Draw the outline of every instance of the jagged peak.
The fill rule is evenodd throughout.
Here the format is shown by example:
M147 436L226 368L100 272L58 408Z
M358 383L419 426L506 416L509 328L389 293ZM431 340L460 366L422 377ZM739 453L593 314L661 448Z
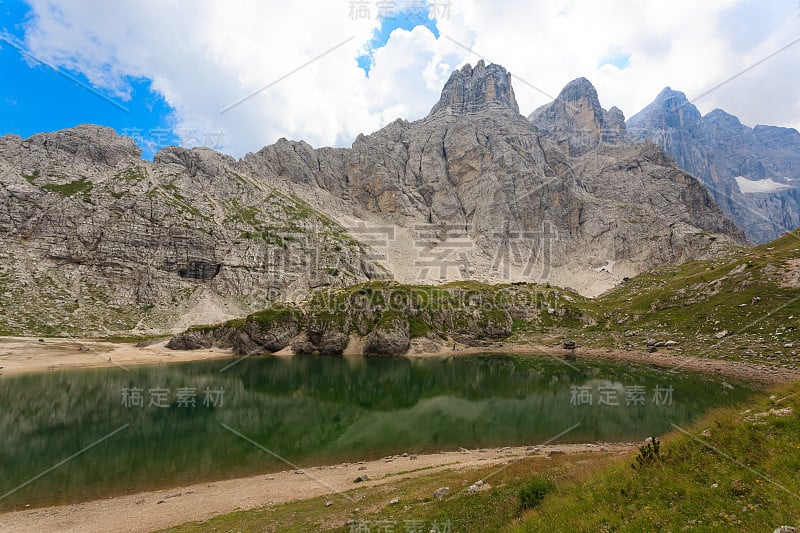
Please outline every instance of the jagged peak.
M132 138L119 135L115 130L109 127L92 124L80 124L71 128L67 128L50 132L38 133L26 139L25 142L64 152L96 162L100 162L113 166L128 158L139 159L142 152Z
M743 126L739 118L721 109L717 108L703 116L703 121L712 123L723 124L730 126Z
M701 119L701 113L690 101L683 92L674 90L668 86L661 90L653 101L640 111L628 119L627 123L628 129L636 129L654 121L664 127L687 127L692 130L699 127Z
M569 82L560 92L555 100L537 109L529 116L529 120L538 131L556 138L564 150L571 155L579 155L595 147L601 142L616 142L623 139L626 131L624 115L620 109L613 107L607 111L601 107L598 94L593 84L586 77L580 77Z
M462 114L472 112L493 105L501 105L507 107L515 112L520 112L511 83L511 75L503 66L496 64L487 65L481 60L473 67L468 63L453 72L443 88L440 99L432 109L431 114L442 112L453 114Z
M655 101L659 102L663 102L667 100L674 99L681 101L689 101L685 94L681 91L674 90L669 86L667 86L661 90L656 97Z
M556 100L574 101L582 99L588 99L592 104L596 103L598 108L600 106L598 94L593 84L586 77L580 77L571 81L562 89Z

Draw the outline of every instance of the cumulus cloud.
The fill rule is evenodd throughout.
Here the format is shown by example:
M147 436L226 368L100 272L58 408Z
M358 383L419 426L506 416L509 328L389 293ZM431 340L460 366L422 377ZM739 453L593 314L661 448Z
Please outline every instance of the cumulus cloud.
M742 0L679 0L668 4L622 0L592 1L550 0L522 3L510 0L451 0L448 12L437 22L438 38L425 27L393 31L385 46L375 50L369 77L356 63L380 23L374 1L368 18L352 19L352 2L332 0L293 2L238 0L227 2L201 0L190 4L149 0L118 0L114 2L31 0L32 16L26 26L25 42L36 54L58 65L85 74L92 83L124 99L130 96L130 79L147 79L172 107L175 131L225 131L227 152L239 156L283 137L306 140L313 145L348 146L359 132L368 133L399 117L411 120L424 116L437 100L441 87L453 69L483 57L506 66L516 78L514 85L521 111L527 114L576 77L585 76L596 85L604 107L619 106L628 117L646 105L667 84L691 97L699 95L800 36L800 15L795 1L777 2L767 8ZM748 122L800 127L799 43L697 101L703 113L719 106ZM613 56L629 56L625 69L603 62ZM265 90L226 112L219 111L261 89ZM767 22L748 24L748 20L761 16ZM327 51L322 57L296 70Z

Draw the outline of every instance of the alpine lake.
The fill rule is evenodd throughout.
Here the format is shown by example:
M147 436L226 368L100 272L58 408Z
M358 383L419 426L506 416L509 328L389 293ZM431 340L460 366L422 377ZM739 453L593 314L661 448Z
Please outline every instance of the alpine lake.
M155 489L326 464L374 459L393 454L550 443L641 442L646 436L663 434L688 423L711 408L739 402L758 390L752 386L688 372L676 372L628 363L550 357L489 355L479 356L379 359L315 356L233 358L176 364L0 376L0 511L66 503Z

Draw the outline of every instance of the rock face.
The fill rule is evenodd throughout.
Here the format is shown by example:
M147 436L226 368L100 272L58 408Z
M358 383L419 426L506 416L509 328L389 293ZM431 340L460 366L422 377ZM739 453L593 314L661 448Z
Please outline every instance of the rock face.
M399 120L370 135L360 135L349 149L313 149L304 143L281 142L244 158L254 174L276 173L292 183L321 188L346 201L341 208L351 215L380 220L379 225L393 224L398 233L426 231L428 240L387 265L399 277L430 259L430 281L455 278L488 281L544 281L569 286L587 294L596 294L654 265L710 255L732 243L744 242L743 236L718 209L700 184L675 166L655 145L617 143L626 130L620 110L602 111L593 88L584 79L575 82L563 92L563 98L542 110L534 126L518 113L512 90L499 90L509 75L499 66L478 64L474 69L465 67L451 76L431 114L415 123ZM571 141L572 128L587 125L585 140ZM398 278L405 282L419 282L424 275L417 267L418 279ZM387 251L403 245L398 236ZM448 239L464 246L448 245ZM547 116L556 121L548 126Z
M547 281L594 295L652 266L716 254L743 239L698 182L679 169L654 145L616 143L625 130L621 111L600 109L595 90L584 80L576 80L530 122L519 113L509 75L501 66L479 64L454 72L429 116L415 122L397 120L371 135L359 135L350 148L320 148L283 139L239 160L205 149L166 148L146 163L133 143L108 129L89 125L24 139L10 135L0 139L0 296L0 332L68 334L128 330L180 330L192 324L221 322L282 301L302 301L310 291L392 276L407 283L470 279L493 282ZM325 320L303 328L307 350L336 352L346 344L348 328ZM231 341L244 353L287 345L294 326L283 332L248 331ZM393 333L375 337L375 347L403 344ZM493 316L486 335L505 331L506 321ZM383 245L366 238L375 230L383 233ZM576 128L582 133L575 141L568 134Z
M505 106L518 113L519 110L511 83L511 75L501 65L491 64L487 67L481 59L473 69L469 64L465 64L460 70L454 71L446 84L439 102L431 109L431 114L443 113L452 114L461 114L472 113L491 106Z
M345 289L331 289L319 291L302 305L278 304L240 319L213 326L194 326L172 337L166 347L178 350L192 350L212 347L232 348L235 354L248 355L278 352L288 347L296 354L340 355L345 351L351 338L355 340L350 351L372 357L392 357L407 354L413 339L425 339L438 347L442 342L481 346L506 339L512 334L513 319L521 319L540 327L544 323L552 325L585 320L585 316L570 305L573 299L569 292L561 303L556 289L550 289L551 295L545 297L539 285L484 285L473 282L455 283L439 287L403 285L386 281L354 285Z
M623 112L614 106L608 112L601 107L597 93L593 85L586 78L578 78L568 84L554 101L535 110L528 118L537 130L552 138L565 153L571 156L581 156L594 148L601 142L611 143L624 140L626 128Z
M381 320L365 339L364 354L368 356L389 357L403 355L408 349L410 345L409 323L405 318L392 316Z
M753 128L743 125L736 117L718 109L703 116L684 94L668 87L663 90L652 103L627 121L629 137L633 140L650 140L674 158L678 166L701 180L717 203L745 232L749 240L758 243L766 242L800 225L800 133L793 129L759 125Z
M10 135L0 140L0 234L3 244L0 256L0 332L84 333L134 329L169 329L181 314L198 314L197 321L215 322L305 294L310 287L349 284L384 275L366 255L366 249L347 235L345 230L298 198L240 172L238 161L206 149L166 148L157 154L153 163L142 161L133 140L117 136L111 129L81 125L73 129L21 139Z

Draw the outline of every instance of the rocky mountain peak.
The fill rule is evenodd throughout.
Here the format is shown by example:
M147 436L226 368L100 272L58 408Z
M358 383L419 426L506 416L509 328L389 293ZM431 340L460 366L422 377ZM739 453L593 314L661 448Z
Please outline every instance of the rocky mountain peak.
M141 156L141 150L131 138L120 136L112 128L89 124L82 124L72 128L51 132L37 134L23 141L24 145L47 154L48 158L52 160L63 159L69 160L78 159L88 164L98 164L114 166L133 160L138 160Z
M716 109L703 116L683 93L666 87L657 96L653 102L628 120L627 126L630 139L635 141L650 140L674 158L680 167L700 180L710 191L715 201L745 232L749 240L758 243L767 242L800 225L800 187L795 180L800 176L800 135L794 129L765 126L750 127L741 123L737 117L720 109ZM760 183L756 186L741 186L749 182ZM774 183L783 184L775 188Z
M568 83L558 95L557 100L574 103L578 103L582 101L586 101L592 106L600 107L598 94L592 83L584 77L580 77Z
M439 102L432 108L431 114L443 112L449 114L461 114L470 113L494 105L502 105L518 113L519 109L511 82L511 76L504 67L496 64L485 65L484 61L480 59L474 68L469 64L465 64L460 70L454 71L443 88Z
M628 130L633 132L643 129L650 130L654 128L676 128L688 131L694 131L700 127L701 115L700 111L691 103L683 92L673 90L669 87L665 87L657 96L654 101L628 120L627 125Z
M587 78L582 77L569 82L562 90L554 101L535 110L528 118L537 130L549 136L554 137L563 150L571 155L576 156L587 152L602 142L616 142L623 139L626 131L625 120L622 111L615 107L607 111L601 107L596 89Z

